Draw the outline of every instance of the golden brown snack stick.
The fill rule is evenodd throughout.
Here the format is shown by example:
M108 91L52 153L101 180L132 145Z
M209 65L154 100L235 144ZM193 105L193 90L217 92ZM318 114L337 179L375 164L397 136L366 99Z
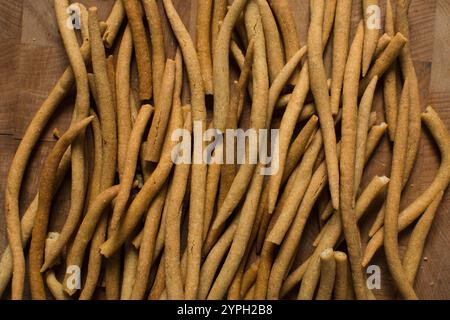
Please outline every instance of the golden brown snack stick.
M130 135L126 158L124 164L124 170L120 182L120 190L115 202L114 209L112 214L109 228L113 231L117 229L125 211L130 198L137 167L140 148L143 138L144 133L146 129L153 111L153 107L149 105L143 105L139 111L135 124Z
M286 182L288 178L291 174L299 162L309 144L314 133L317 129L318 125L318 118L313 115L308 121L294 140L290 145L288 150L284 172L283 171L282 183Z
M192 168L191 188L197 192L190 192L190 199L188 237L187 263L190 267L187 270L185 290L186 294L186 299L193 299L197 297L203 239L203 225L207 168L205 164L194 157ZM188 31L184 25L170 0L163 0L165 10L181 49L187 71L191 93L192 119L194 124L201 124L204 129L206 125L206 114L205 97L200 65L194 45ZM225 29L223 26L221 30ZM216 81L214 85L216 88Z
M123 21L125 17L125 11L122 0L116 0L109 16L106 21L106 29L103 35L103 42L107 48L112 48L115 39L119 31Z
M151 60L146 33L143 22L141 3L137 0L122 0L132 33L138 72L139 84L139 96L141 101L151 100L152 94L152 69Z
M167 183L153 201L150 206L145 223L142 235L142 240L139 249L139 255L135 281L132 292L131 299L136 300L140 300L144 299L147 288L150 271L152 264L157 257L154 253L155 251L155 241L160 224L163 209L167 194Z
M417 223L413 231L409 240L407 248L403 258L403 265L408 279L413 286L419 267L427 237L430 231L433 221L442 199L444 193L442 190L436 197L424 213Z
M398 100L397 93L397 63L394 63L386 72L383 79L383 93L385 108L386 121L389 127L389 136L391 141L393 141L395 137L396 126L397 118ZM391 1L387 0L386 5L385 29L387 34L392 38L395 34L395 19L393 13Z
M163 254L159 262L159 267L158 265L156 276L150 291L148 298L148 300L159 300L164 292L165 288L165 275L164 258L164 254Z
M269 96L269 84L267 64L265 42L261 19L257 5L253 2L248 4L245 16L247 29L255 33L249 38L254 39L254 51L253 74L254 97L252 104L250 119L250 127L257 131L265 127L266 123L266 115ZM216 241L221 232L223 225L243 197L251 180L256 165L247 162L241 166L225 199L216 216L206 240L204 251L206 254ZM246 156L249 160L257 154L250 154L247 142L246 147Z
M375 90L378 82L378 78L379 77L375 76L370 83L365 92L360 102L357 117L356 145L355 156L354 189L354 199L358 192L362 178L364 169L365 159L365 152L366 148L368 131L370 123L370 118Z
M311 22L308 37L308 57L309 73L311 85L311 90L314 96L320 123L323 134L328 173L330 182L329 185L333 203L333 207L339 208L339 167L337 159L336 144L336 135L334 129L334 123L330 107L330 99L327 87L327 80L322 55L323 53L321 40L322 34L324 0L313 0L311 10Z
M130 26L127 25L121 40L117 57L117 62L115 88L117 99L117 127L118 149L118 165L120 176L122 176L127 151L127 147L130 140L132 125L130 102L131 98L130 93L130 83L131 63L133 51L133 41Z
M285 56L287 61L291 59L296 53L300 48L300 43L292 11L288 0L269 0L269 3L277 20L283 40L284 47L285 51Z
M159 104L155 106L155 115L148 135L145 153L145 160L157 163L160 158L165 136L169 121L173 102L175 81L175 61L167 58L166 66L164 70L164 74L162 80L162 90L158 100Z
M370 66L374 54L376 49L380 34L381 25L377 25L376 22L381 20L381 10L379 4L379 0L362 0L362 5L364 21L364 43L363 47L362 68L362 77L366 76Z
M374 55L373 60L376 60L385 49L388 45L392 39L391 36L386 33L379 38L378 42Z
M267 1L268 0L257 0L258 7L261 15L265 38L266 39L268 66L269 70L270 82L272 83L281 70L285 64L283 46L277 24L275 18Z
M419 85L412 57L410 44L406 43L401 52L400 59L401 68L404 79L409 78L410 80L410 113L409 122L408 145L407 155L405 167L404 184L408 181L415 163L420 141L421 133L421 106ZM408 10L410 1L406 0L399 0L397 3L395 29L400 32L408 39L410 38L408 22Z
M151 57L152 61L152 66L153 96L156 108L158 106L162 88L164 88L163 77L164 71L164 67L166 60L166 56L164 42L164 35L160 13L157 2L156 0L142 0L142 3L149 27L150 30L152 53Z
M325 5L324 14L323 26L322 39L322 44L325 51L334 23L337 4L337 0L328 0L330 1L326 1Z
M122 283L121 287L120 300L130 300L131 298L132 290L135 282L136 276L138 257L139 254L137 249L130 243L126 243L124 252L123 273Z
M367 300L367 291L363 271L361 267L361 243L360 234L355 214L354 200L355 156L356 152L357 110L358 88L361 66L361 59L363 52L364 29L361 22L350 49L344 77L343 94L343 111L342 116L341 139L342 143L340 163L341 184L340 187L340 213L345 237L348 248L353 280L356 293L359 300Z
M69 271L74 266L82 269L85 251L96 230L99 226L99 223L106 208L108 207L119 192L120 186L116 185L107 189L94 198L90 204L87 212L81 223L76 235L73 246L70 248L66 263L67 269L66 277L63 283L64 285L64 289L69 295L73 295L77 291L68 288L67 281L70 275Z
M205 90L205 93L210 95L213 94L212 65L211 40L211 24L212 16L213 0L207 0L203 1L197 1L197 10L196 31L197 37L196 46L199 58L202 74L203 82Z
M84 132L85 128L89 125L93 118L92 116L79 122L70 128L58 141L48 156L42 169L39 190L39 198L35 221L33 228L29 252L29 277L32 299L45 299L46 296L43 279L40 271L44 258L44 250L51 204L54 186L56 179L56 172L59 164L63 156L67 149L78 136Z
M389 44L380 56L374 63L367 73L365 77L361 81L359 90L359 94L361 97L368 85L372 79L377 75L379 79L383 75L394 62L397 57L401 54L403 48L408 41L402 33L397 33L392 39Z
M332 75L331 95L330 100L330 107L334 116L338 113L341 97L345 68L349 47L350 30L352 9L352 1L344 0L337 0L336 13L333 38L333 52Z
M409 95L410 95L408 78L404 84L398 112L398 117L397 128L394 143L393 157L391 167L391 178L386 199L386 206L384 222L384 245L388 266L392 276L401 294L405 299L414 300L418 299L411 284L408 280L400 259L398 245L398 216L400 209L400 202L407 145L408 141L408 127Z
M218 37L220 29L222 28L223 22L224 19L227 13L227 7L228 5L227 0L214 0L211 25L211 35L213 54L213 59L215 59L215 55L214 50L218 41Z
M309 76L308 65L305 65L301 71L297 81L297 83L289 103L282 118L279 131L279 151L278 155L279 169L275 174L270 176L269 181L268 209L270 214L274 211L280 188L285 166L288 150L297 121L297 119L301 112L308 92L310 88L309 83Z
M246 88L250 80L251 70L253 63L254 42L251 41L247 50L243 67L238 81L234 86L233 94L230 101L229 113L227 119L227 129L236 129L238 128L245 101ZM220 189L218 201L218 208L222 205L225 198L231 186L236 174L236 165L234 164L226 164L221 166L220 183ZM206 216L205 217L205 237L209 228L210 218L207 225ZM226 158L226 148L223 156ZM212 198L213 196L209 196L208 191L206 196ZM207 210L207 216L212 216L212 213L209 215ZM226 136L225 138L224 145L226 145Z
M272 229L268 234L266 241L279 245L280 245L292 222L299 206L307 189L313 174L313 166L318 155L323 146L323 140L321 132L319 130L315 135L311 143L305 153L296 173L293 189L296 192L291 192L287 198L286 203L281 211L280 215L274 223Z
M181 226L182 222L181 211L186 192L190 169L190 165L184 163L176 164L174 176L172 182L173 187L168 198L167 211L165 227L165 266L167 295L169 300L183 300L185 295L184 292L181 267ZM192 133L192 122L189 115L184 122L184 129Z
M55 300L70 300L70 298L69 297L65 295L62 284L59 282L53 270L50 270L46 272L45 276L46 284Z
M216 273L224 256L231 246L237 226L238 217L231 224L227 229L222 235L215 245L210 251L203 264L201 270L201 274L200 281L198 299L206 299L209 292L214 279Z
M260 262L260 258L258 256L250 265L244 273L242 277L241 290L240 294L244 298L254 283L256 279Z
M334 295L334 299L339 300L347 300L348 284L349 279L350 275L348 273L349 268L348 263L347 255L343 252L335 251L334 253L334 257L336 264L336 273L335 280Z
M221 299L225 294L245 253L253 223L256 216L257 204L259 200L262 187L263 177L262 175L256 174L252 180L238 223L234 239L227 257L207 297L210 300L214 300Z
M334 256L334 252L332 248L326 248L320 255L320 283L318 289L317 295L316 296L316 300L331 300L334 287L335 283L336 267L336 262Z

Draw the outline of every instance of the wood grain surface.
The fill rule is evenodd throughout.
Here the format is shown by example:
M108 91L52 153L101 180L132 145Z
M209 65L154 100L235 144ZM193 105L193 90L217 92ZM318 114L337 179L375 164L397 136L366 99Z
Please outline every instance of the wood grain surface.
M25 129L68 63L56 25L52 0L0 0L0 187L0 253L7 245L4 217L4 192L7 174L12 158ZM430 104L437 110L450 129L450 0L411 0L410 19L411 47L420 85L422 108ZM415 285L419 297L425 299L450 299L450 193L447 189L425 246L424 260L421 265ZM73 99L71 96L61 105L48 127L33 155L31 164L27 170L21 194L21 214L36 193L42 161L54 143L52 132L54 128L65 131L72 115ZM428 132L424 129L416 165L403 197L402 206L406 206L428 187L435 175L440 160L439 153ZM390 168L391 146L385 137L365 173L363 186L375 175L389 175ZM70 181L67 181L58 193L52 209L51 230L60 230L70 203L69 191ZM305 44L309 21L309 0L291 0L292 10L295 14L300 42ZM381 289L374 292L380 298L396 298L397 294L384 261L384 253L380 250L373 261L382 269ZM191 34L195 38L196 2L202 0L174 0L175 5ZM304 234L298 257L299 262L312 250L311 241L318 233L317 217L313 215ZM80 0L87 6L98 6L101 19L106 19L114 0ZM169 24L164 17L166 45L169 58L174 55L176 43L171 33ZM363 240L367 242L367 233L378 209L375 205L361 224ZM361 18L360 0L353 0L353 28ZM385 120L381 96L378 91L375 103L379 122ZM411 228L400 234L400 250L405 249ZM188 102L188 91L183 99ZM385 0L381 0L382 5L384 10ZM330 47L326 53L330 57Z

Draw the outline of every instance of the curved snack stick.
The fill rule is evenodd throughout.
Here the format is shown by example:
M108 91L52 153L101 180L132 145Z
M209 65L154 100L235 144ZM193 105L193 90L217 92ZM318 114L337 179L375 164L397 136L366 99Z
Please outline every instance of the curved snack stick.
M256 214L257 208L257 204L259 200L262 187L263 177L262 175L256 174L253 178L238 223L234 239L227 257L208 295L208 300L214 300L221 299L225 294L238 268L245 251Z
M227 110L229 103L230 90L229 83L229 52L231 36L232 31L237 20L248 0L237 0L234 1L225 17L218 33L216 42L213 41L214 50L213 55L214 59L213 64L213 82L215 94L214 97L214 125L215 129L224 130L226 126ZM213 27L214 25L214 14L213 16ZM214 35L214 28L213 30L213 37Z
M249 82L253 63L254 42L251 41L247 50L244 63L239 80L234 87L234 93L230 100L229 114L227 118L227 129L237 129L239 125L239 121L242 113L245 100L246 89ZM236 164L226 164L221 166L221 178L218 204L219 208L222 204L232 184L236 174ZM209 230L210 218L206 227L206 216L205 218L205 229L204 235ZM225 150L224 159L226 159L226 148ZM224 144L226 146L226 136ZM207 215L211 216L212 212ZM208 197L208 191L207 193L207 199ZM211 194L210 198L213 198Z
M396 128L397 117L398 107L397 84L397 63L394 63L386 72L384 76L383 83L383 93L385 109L386 121L389 127L389 136L391 141L394 141ZM395 23L393 14L392 5L390 0L386 1L386 6L385 29L387 34L392 38L395 34Z
M131 298L132 291L136 278L137 264L139 251L130 243L126 243L125 248L124 259L122 284L121 289L120 300L130 300Z
M335 283L336 267L336 262L334 257L334 253L333 249L329 248L323 251L320 255L320 282L318 290L316 297L316 300L331 300L332 295Z
M268 115L266 123L266 127L269 127L272 119L272 116L275 106L282 91L294 72L297 68L302 59L307 52L307 46L304 46L296 52L292 58L288 60L286 64L272 83L269 90L269 104L267 114Z
M117 58L117 62L115 88L117 99L117 121L118 155L118 163L119 173L122 173L126 156L128 143L129 144L132 125L130 103L130 71L133 49L133 41L130 26L127 25L120 44Z
M221 262L227 251L230 248L236 231L238 218L236 218L233 222L222 235L215 245L210 251L202 266L201 271L199 290L198 299L206 299L210 290L212 284L214 280L214 277L219 267Z
M289 150L287 154L285 168L283 173L282 182L286 182L288 178L291 174L299 162L305 151L309 143L312 136L317 129L318 125L318 117L313 115L308 121L294 140L289 147Z
M350 276L348 273L348 267L349 269L347 256L344 252L334 251L334 257L336 264L336 274L335 278L334 297L337 300L347 300L348 285L348 279Z
M93 118L92 116L81 121L70 128L57 142L51 152L47 157L46 161L42 170L39 189L39 197L38 208L33 228L31 242L29 252L29 274L31 294L33 299L45 299L46 295L43 281L40 269L42 265L44 257L44 249L52 197L56 178L56 173L58 165L67 149L70 145L79 135L84 133L85 128L89 125Z
M246 296L246 295L254 283L256 279L258 271L259 264L261 259L257 257L255 261L251 264L250 265L244 273L242 277L241 289L240 293L242 297Z
M365 153L370 119L370 115L372 107L375 90L378 82L378 77L375 76L370 83L365 92L360 102L358 113L357 121L356 142L355 161L354 180L354 198L358 192L362 178L365 161Z
M163 144L171 113L174 94L175 78L175 61L167 58L166 66L164 70L164 75L162 79L162 90L158 100L160 105L155 105L155 114L149 133L146 146L145 155L145 161L157 162L159 161Z
M257 0L258 7L261 15L265 38L266 40L268 65L270 78L270 82L272 83L279 73L285 64L283 47L280 35L277 24L267 0Z
M141 101L151 100L152 95L152 67L146 32L144 26L142 18L142 14L139 1L137 0L122 0L132 33L138 72L139 84L139 96Z
M251 128L257 131L265 127L266 123L266 114L269 97L269 85L267 64L265 42L261 19L257 5L254 3L249 3L245 14L246 22L246 26L248 30L253 30L254 48L253 76L254 96L252 103L250 122ZM244 163L241 167L233 182L225 199L217 214L216 218L213 223L209 234L206 239L204 252L208 252L217 239L222 229L224 223L243 197L249 184L256 165L249 163ZM249 160L256 156L255 154L250 154L247 143L246 148L246 153Z
M116 0L112 9L110 15L106 21L106 29L103 35L103 42L107 48L112 48L115 39L119 31L123 21L125 17L125 11L122 0Z
M330 107L334 116L338 113L340 103L346 62L349 49L349 43L351 22L352 6L352 1L344 0L337 0L336 13L334 28L333 45L332 81L331 88Z
M157 300L161 299L165 289L165 265L164 261L165 257L163 253L160 260L158 268L157 269L155 279L151 288L148 298L148 300Z
M360 235L356 219L354 204L355 166L357 118L358 83L360 78L361 62L364 34L364 30L360 22L356 35L350 49L344 77L343 96L343 111L342 116L341 139L342 143L340 165L341 180L340 191L341 201L340 212L345 237L348 248L353 280L356 294L359 300L367 300L367 292L363 271L361 267L361 242Z
M110 223L110 230L117 230L118 226L125 211L129 200L137 167L140 148L144 133L154 109L149 105L143 105L140 110L134 126L130 135L126 159L124 165L124 170L121 178L119 194L116 199Z
M175 168L175 172L172 182L173 187L168 198L167 210L165 228L165 259L166 287L168 299L173 300L183 300L185 295L184 292L181 267L181 230L182 218L180 212L186 192L190 169L190 164L179 163ZM184 125L184 129L192 133L192 121L188 115Z
M205 189L207 172L207 168L205 164L194 156L194 164L192 165L191 188L197 192L190 192L190 199L188 235L188 240L187 263L189 267L187 271L185 289L186 295L186 299L196 298L198 290L198 285L200 270L203 234L203 227L205 196ZM204 129L206 122L206 114L205 97L199 60L193 42L188 32L175 9L171 0L163 0L165 10L181 49L186 67L188 76L191 94L192 118L193 123L201 124ZM225 29L223 25L220 33ZM226 56L226 63L228 63L228 56ZM228 81L228 75L226 75L226 81ZM233 7L238 1L233 3ZM226 50L227 55L230 50ZM214 85L216 89L216 81ZM219 86L218 90L222 90Z
M431 203L439 192L446 189L450 180L450 172L447 170L450 165L450 138L446 128L439 116L433 109L432 107L428 107L425 113L422 114L422 119L430 130L441 152L441 164L438 172L434 180L424 193L400 213L398 221L398 231L401 232L419 217ZM367 245L363 260L363 266L366 266L370 261L376 252L383 244L384 230L382 227L381 229L377 231Z
M309 257L305 262L300 265L295 271L288 276L284 282L280 292L280 297L285 297L302 279L304 275L307 270L310 259ZM270 294L270 289L269 291L269 296Z
M375 51L373 59L376 60L380 55L386 48L389 44L392 39L391 36L386 33L379 38L376 50Z
M403 88L398 115L398 119L394 145L393 157L391 167L391 178L386 199L386 206L384 222L385 229L384 238L385 251L389 269L394 280L401 294L404 298L409 300L414 299L418 299L411 284L408 280L404 271L399 254L398 247L398 218L402 188L406 151L408 140L408 129L409 91L409 81L407 78Z
M45 278L47 287L48 287L53 297L57 300L71 300L65 295L62 284L59 282L53 270L49 270L51 271L46 272Z
M309 83L309 74L308 67L306 64L301 71L291 99L282 118L279 131L279 153L278 157L279 165L279 170L269 178L269 185L268 208L270 214L274 211L280 188L285 166L286 159L290 142L296 126L298 116L301 112L308 92L310 88Z
M420 141L421 133L421 106L419 85L411 53L410 43L406 43L401 52L400 57L401 68L404 79L409 78L410 80L410 113L409 122L408 145L405 168L404 179L403 183L406 184L410 176L415 163ZM410 38L408 22L408 10L411 0L399 0L397 3L395 29L400 32L408 39Z
M31 234L38 206L38 193L22 216L21 223L21 237L24 248L28 242ZM8 246L3 253L0 260L0 297L2 296L10 280L11 280L13 268L12 255L10 247ZM56 184L55 191L59 190L59 188L70 167L71 152L68 150L60 162L56 175Z
M98 249L99 245L104 242L107 225L107 218L104 214L100 219L93 235L90 247L88 265L85 282L80 295L80 299L90 299L94 293L97 286L98 279L100 275L102 259ZM103 149L103 140L100 123L96 115L92 109L90 114L95 116L92 122L92 128L94 139L94 159L95 163L92 174L92 178L90 182L90 188L88 196L88 208L98 196L101 192L102 185ZM63 282L63 286L67 286L67 282ZM66 260L66 266L71 264ZM70 257L68 255L66 259Z
M68 268L75 266L82 268L84 256L85 251L95 232L96 228L98 228L99 222L105 210L116 197L120 189L120 185L111 187L102 192L92 201L76 235L73 246L71 248L68 255L66 264ZM64 281L64 289L69 295L73 295L77 290L70 290L67 286L67 280L70 275L68 272Z
M372 58L375 52L377 45L379 39L381 26L374 25L372 20L376 21L381 20L381 16L376 16L377 12L370 9L376 7L378 10L378 14L381 14L381 10L379 4L379 0L362 0L362 5L364 21L364 42L363 46L362 69L362 76L365 77L372 61Z
M322 42L324 51L326 47L334 24L336 10L337 4L337 0L330 0L325 2L324 17L323 23Z
M308 37L308 55L309 73L311 86L311 90L314 96L324 141L324 146L327 164L327 168L330 182L329 185L334 209L339 207L339 167L337 159L336 144L336 135L334 129L334 123L330 107L330 98L328 94L326 74L322 57L323 52L321 39L322 35L322 31L324 4L324 0L313 0L311 10L311 22Z
M228 5L227 0L214 0L211 25L211 35L213 54L213 59L215 59L215 55L214 50L218 41L219 33L223 25L223 21L227 13L227 7Z
M441 202L443 195L444 191L441 191L436 197L430 205L417 223L410 237L406 251L404 255L403 261L403 265L408 279L413 286L413 284L415 279L419 268L426 240L432 225L435 216L438 208Z
M155 241L160 223L163 209L167 194L167 184L159 193L153 201L149 208L143 231L141 244L139 250L138 262L135 280L131 297L134 300L141 300L144 298L146 290L151 267L152 264L157 257L154 253L155 251Z
M283 40L284 47L286 60L288 60L292 58L300 48L300 43L292 11L288 0L269 0L269 3L277 20Z
M164 87L163 79L164 71L164 67L166 60L165 46L164 39L164 35L160 13L156 0L143 0L142 3L149 27L150 31L152 52L152 68L153 76L152 74L153 86L153 96L155 103L155 107L158 108L161 91Z
M379 79L383 75L394 62L397 57L401 54L403 48L408 41L402 33L397 33L383 52L370 69L365 77L361 80L359 90L359 94L361 97L368 85L372 79L377 75Z
M317 132L306 152L300 164L296 175L293 189L296 192L291 192L288 197L279 217L277 219L267 237L267 241L275 244L280 245L284 238L294 218L296 213L310 182L313 172L313 167L318 155L322 148L323 144L322 133Z
M213 4L213 0L207 0L203 1L197 1L197 10L196 31L197 37L196 46L199 58L200 66L201 66L203 82L205 90L205 93L210 95L213 94L212 65L211 40L210 38L211 34L211 25Z

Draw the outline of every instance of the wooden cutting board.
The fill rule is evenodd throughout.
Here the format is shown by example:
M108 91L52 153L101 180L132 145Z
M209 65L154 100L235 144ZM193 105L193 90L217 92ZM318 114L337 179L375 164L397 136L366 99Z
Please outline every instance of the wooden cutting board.
M59 36L53 11L53 0L0 0L0 144L0 208L4 208L4 193L6 178L12 158L25 129L53 86L68 64ZM411 47L420 84L422 107L431 104L439 113L450 129L450 0L412 0L410 12ZM420 297L426 299L450 299L450 219L449 214L450 194L447 190L432 227L416 282L415 287ZM22 191L21 212L25 209L35 193L38 184L40 167L45 156L54 143L52 132L54 128L65 131L71 118L73 98L68 98L61 106L42 137L41 142L33 155L31 164L27 171ZM403 206L408 204L426 189L434 178L439 162L439 152L425 128L422 137L420 150L414 172L403 197ZM375 175L389 175L391 145L385 138L370 163L365 175L364 185ZM55 199L50 230L61 230L70 201L68 180ZM395 298L396 293L386 266L383 252L379 252L372 262L382 269L381 289L374 291L379 298ZM305 43L309 20L308 0L291 0L291 6L296 18L299 37ZM186 25L195 38L196 2L202 0L174 0L175 5ZM300 247L299 258L300 262L311 250L311 240L316 236L318 229L317 219L313 217L309 223ZM98 6L101 20L108 16L114 0L81 0L87 6ZM166 43L168 55L173 56L176 46L168 24L164 19ZM7 245L4 210L0 210L0 253ZM377 208L372 208L361 225L363 241L367 241L367 231L374 218ZM356 26L361 17L360 0L354 0L352 24ZM379 91L375 103L379 122L385 120ZM404 250L411 228L400 235L400 249ZM386 3L382 0L383 9Z

